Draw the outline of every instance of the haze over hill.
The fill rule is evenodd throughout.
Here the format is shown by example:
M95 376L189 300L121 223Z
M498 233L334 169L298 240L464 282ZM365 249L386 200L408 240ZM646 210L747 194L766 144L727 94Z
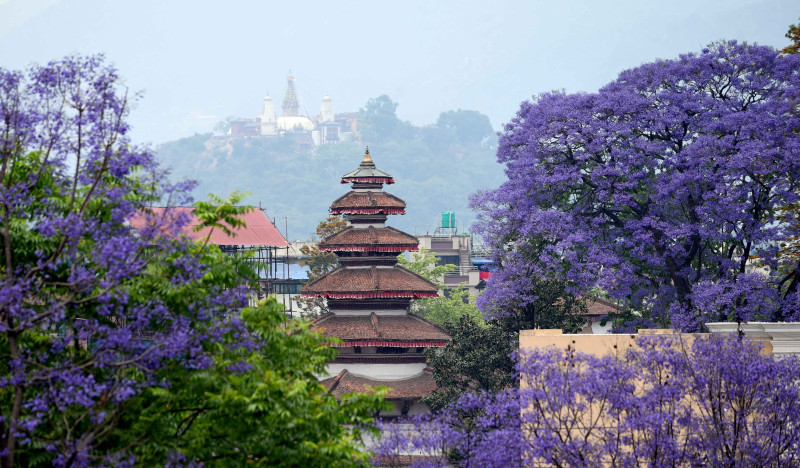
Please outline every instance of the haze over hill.
M349 189L339 183L339 177L359 165L367 143L378 167L394 177L397 183L386 188L407 202L407 215L392 218L391 225L412 233L422 234L435 228L441 211L455 211L459 230L467 231L475 216L467 207L469 195L479 189L496 187L503 181L503 169L495 160L496 136L487 116L475 111L460 110L442 112L436 122L420 127L398 119L395 112L397 106L386 95L370 100L362 110L359 130L363 141L321 145L314 149L300 145L290 138L240 138L200 134L161 144L157 151L165 166L171 168L173 178L190 178L200 182L194 193L196 199L203 199L209 193L225 196L235 190L250 192L244 202L263 207L281 230L285 230L285 217L288 222L289 239L307 239L314 230L318 222L326 217L330 203Z
M134 141L159 143L211 130L215 123L229 115L246 116L258 112L258 101L266 90L276 96L290 68L296 74L303 99L313 105L329 92L340 110L355 110L369 98L385 93L402 103L399 116L419 126L433 122L443 109L477 109L488 116L495 130L512 118L522 100L555 89L593 92L621 71L658 58L671 58L724 38L776 46L785 43L786 26L798 18L798 0L752 0L643 2L639 0L550 2L513 0L496 2L407 0L403 2L346 1L266 2L49 0L0 0L0 65L14 70L34 62L44 63L71 53L104 53L118 69L132 92L145 91L130 118Z

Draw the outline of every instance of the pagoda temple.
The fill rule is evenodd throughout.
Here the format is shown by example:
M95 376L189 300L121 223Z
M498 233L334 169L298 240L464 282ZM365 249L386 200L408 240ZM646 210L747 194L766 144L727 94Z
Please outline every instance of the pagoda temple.
M408 311L412 300L427 297L437 297L437 285L423 277L397 265L397 257L400 253L418 250L418 238L385 225L389 214L405 214L405 201L382 190L384 184L394 184L393 178L376 167L367 149L364 158L358 168L344 175L340 182L352 184L352 190L335 200L330 208L331 214L344 215L349 223L347 228L324 239L319 245L320 250L334 253L341 264L338 268L308 283L302 290L302 296L325 298L330 312L315 320L310 329L341 340L338 357L327 365L328 377L321 382L338 396L380 385L390 388L387 399L394 403L394 410L381 415L387 417L428 412L429 408L417 400L437 388L422 352L426 347L444 347L450 339L445 330Z

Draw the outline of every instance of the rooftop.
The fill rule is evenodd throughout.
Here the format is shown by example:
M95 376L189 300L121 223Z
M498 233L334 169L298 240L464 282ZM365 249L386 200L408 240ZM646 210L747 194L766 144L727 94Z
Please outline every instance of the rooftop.
M189 221L180 228L180 233L194 240L202 240L210 236L209 243L216 245L228 245L286 247L290 245L262 211L255 209L238 217L246 223L246 227L235 229L224 223L234 235L228 235L222 229L206 227L199 230L194 230L201 222L194 216L192 207L148 207L144 212L140 212L128 220L131 225L138 230L161 225L167 225L171 224L181 217L185 217Z
M354 316L344 316L328 313L312 322L310 329L319 332L324 336L336 337L346 342L339 346L378 346L401 347L438 347L443 346L451 339L444 329L414 314L396 315L379 315L375 314Z
M334 200L330 207L331 214L369 214L381 212L388 214L405 214L405 208L406 206L405 201L391 194L383 192L359 192L351 191Z
M426 370L415 376L400 380L378 380L351 373L345 369L335 377L323 380L321 384L329 388L329 392L338 397L349 393L358 392L362 393L378 386L386 386L389 390L387 398L402 399L418 398L431 393L438 388L430 371Z
M419 241L416 237L391 227L375 228L371 226L367 228L356 228L352 226L330 236L319 244L319 249L325 251L383 251L400 252L410 250L418 250Z
M394 182L393 177L377 168L369 153L369 149L367 146L364 158L357 169L353 170L342 176L341 183L372 183L393 184Z
M395 298L406 298L437 297L437 285L423 277L401 267L373 267L340 267L316 279L305 286L302 291L303 296L322 297L338 299Z

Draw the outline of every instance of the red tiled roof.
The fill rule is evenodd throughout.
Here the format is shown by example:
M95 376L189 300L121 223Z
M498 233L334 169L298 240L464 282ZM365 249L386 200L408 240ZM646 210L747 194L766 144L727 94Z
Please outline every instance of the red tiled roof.
M164 219L170 220L180 216L188 216L190 221L182 228L181 233L194 240L204 239L210 234L209 243L216 245L239 245L285 247L289 244L262 211L255 209L238 217L247 223L245 228L232 229L234 236L230 236L218 228L204 228L198 231L193 230L200 223L193 214L193 207L149 207L150 214L138 213L127 221L138 230L151 226L155 223L162 223Z
M595 316L600 316L615 313L619 313L622 309L614 303L604 299L591 296L583 296L588 309L586 315Z
M340 197L333 202L330 208L331 214L366 214L382 212L389 214L405 214L405 202L401 199L388 193L367 191L368 192L359 192L351 191Z
M384 386L389 389L387 398L404 399L414 399L430 394L438 388L430 371L426 370L415 376L400 380L380 380L350 373L345 369L336 376L324 380L320 383L329 388L329 392L338 397L355 392L363 393L378 386Z
M340 267L306 284L302 289L302 295L307 296L340 299L386 298L399 297L416 298L437 296L438 288L434 283L404 268L396 266L388 267L344 267Z
M343 341L339 346L379 346L402 347L435 347L444 346L450 338L446 331L440 327L414 314L396 315L375 315L345 316L328 313L312 322L310 329L328 337L336 337Z
M319 244L319 249L325 251L393 251L400 252L410 250L418 250L419 241L416 237L391 227L375 228L371 226L367 228L356 228L352 226L330 236Z

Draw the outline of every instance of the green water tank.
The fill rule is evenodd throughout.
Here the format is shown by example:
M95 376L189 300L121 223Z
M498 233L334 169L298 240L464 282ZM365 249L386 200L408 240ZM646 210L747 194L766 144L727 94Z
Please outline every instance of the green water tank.
M441 227L446 228L456 228L455 219L455 212L451 211L445 211L447 212L442 212L442 216Z

